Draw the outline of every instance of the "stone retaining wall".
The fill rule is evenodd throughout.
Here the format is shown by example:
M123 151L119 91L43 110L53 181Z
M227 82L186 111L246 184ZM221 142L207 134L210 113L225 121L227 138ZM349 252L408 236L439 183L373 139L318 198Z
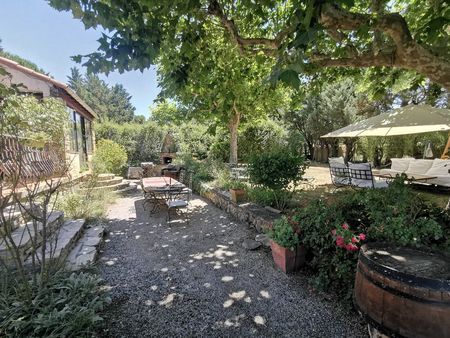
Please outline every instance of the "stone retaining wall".
M272 213L261 207L253 203L247 203L237 204L232 201L231 200L228 193L215 188L213 188L204 183L200 184L200 195L206 198L218 207L226 212L239 221L249 224L249 226L256 229L259 233L263 232L263 229L271 225L275 219L279 218L280 215Z

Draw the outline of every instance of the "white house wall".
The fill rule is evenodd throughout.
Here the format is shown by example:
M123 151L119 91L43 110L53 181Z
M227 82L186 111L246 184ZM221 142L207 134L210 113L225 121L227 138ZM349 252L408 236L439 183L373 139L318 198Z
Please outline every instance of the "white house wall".
M2 65L2 67L10 74L5 76L0 76L0 82L5 85L22 85L26 88L20 88L20 91L34 93L42 93L43 97L47 97L50 96L50 90L52 86L51 84L15 69Z

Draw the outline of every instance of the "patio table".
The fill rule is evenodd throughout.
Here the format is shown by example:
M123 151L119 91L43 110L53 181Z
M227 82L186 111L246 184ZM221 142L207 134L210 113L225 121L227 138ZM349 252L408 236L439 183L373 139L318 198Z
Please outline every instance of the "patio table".
M148 192L152 191L163 192L167 192L171 190L176 190L180 189L185 188L185 185L178 181L172 178L168 177L150 177L148 178L143 178L142 180L142 184L144 191Z
M168 177L151 177L147 178L142 178L142 186L144 194L144 200L145 198L144 207L146 202L152 204L153 208L151 210L151 214L155 211L161 206L166 205L168 201L172 200L181 193L186 186L180 182L172 178Z

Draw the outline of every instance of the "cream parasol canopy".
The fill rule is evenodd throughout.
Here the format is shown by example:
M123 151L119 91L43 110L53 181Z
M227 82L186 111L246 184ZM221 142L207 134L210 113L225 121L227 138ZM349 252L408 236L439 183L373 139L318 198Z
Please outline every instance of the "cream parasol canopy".
M381 114L352 124L322 136L322 138L339 138L371 136L391 136L415 134L430 132L445 131L450 131L450 109L443 109L431 107L430 105L409 105L407 106L398 108L386 113Z

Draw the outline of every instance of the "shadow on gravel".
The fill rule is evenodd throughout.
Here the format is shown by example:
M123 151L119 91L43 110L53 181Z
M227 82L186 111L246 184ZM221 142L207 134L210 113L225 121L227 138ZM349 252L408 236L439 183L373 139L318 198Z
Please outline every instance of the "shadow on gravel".
M100 335L106 337L229 337L239 336L284 337L364 337L364 328L355 316L341 311L334 305L311 292L302 274L287 276L275 268L268 248L248 251L242 247L242 240L255 237L254 231L247 226L230 219L225 213L198 197L192 198L188 223L181 214L168 223L164 209L152 214L143 208L143 198L137 194L118 201L110 210L108 235L100 260L99 269L110 291L112 302L104 314L106 320L104 328Z

